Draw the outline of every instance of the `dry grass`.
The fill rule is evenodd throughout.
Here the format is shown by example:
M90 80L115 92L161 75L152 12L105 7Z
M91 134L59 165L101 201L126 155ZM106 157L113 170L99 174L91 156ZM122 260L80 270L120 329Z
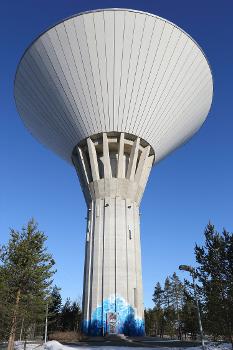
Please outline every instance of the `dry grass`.
M49 340L56 340L60 342L73 342L80 341L82 339L82 335L80 333L73 331L63 331L65 332L60 331L56 331L56 332L50 334L49 336Z

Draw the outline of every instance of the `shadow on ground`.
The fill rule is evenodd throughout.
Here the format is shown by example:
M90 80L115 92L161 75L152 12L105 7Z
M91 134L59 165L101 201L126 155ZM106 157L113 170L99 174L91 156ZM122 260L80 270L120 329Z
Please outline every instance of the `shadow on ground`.
M187 341L169 340L165 340L160 338L150 337L139 337L135 338L131 337L125 337L123 338L111 337L110 336L105 338L101 337L90 337L86 339L79 342L63 343L65 345L85 347L115 346L128 347L137 347L162 348L160 347L169 348L180 348L185 347L183 348L199 346L202 344L197 341Z

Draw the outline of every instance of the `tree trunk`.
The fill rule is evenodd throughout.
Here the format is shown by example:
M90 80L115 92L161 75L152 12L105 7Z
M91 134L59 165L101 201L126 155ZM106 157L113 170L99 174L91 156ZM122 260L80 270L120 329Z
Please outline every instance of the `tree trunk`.
M24 323L24 319L23 317L22 321L20 333L20 342L22 339L23 331Z
M13 350L14 348L14 344L16 331L17 321L17 316L19 304L21 291L20 292L20 288L17 292L16 297L16 301L13 313L11 328L9 337L7 350Z
M24 346L24 350L26 350L27 340L26 335L25 337Z

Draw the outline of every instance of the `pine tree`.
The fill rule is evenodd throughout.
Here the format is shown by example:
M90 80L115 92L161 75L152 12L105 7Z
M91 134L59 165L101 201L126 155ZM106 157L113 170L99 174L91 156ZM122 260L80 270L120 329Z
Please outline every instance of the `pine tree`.
M49 300L48 313L49 319L48 332L51 333L60 329L61 325L60 326L61 320L60 322L61 317L61 313L62 299L60 293L60 288L59 288L55 285L52 290Z
M80 304L76 301L72 302L70 298L67 298L64 305L63 306L61 312L61 326L63 331L73 331L77 332L81 330L81 309Z
M163 294L164 292L159 282L158 281L155 287L152 299L155 304L155 307L159 309L163 308L162 307L163 301Z
M152 299L155 304L153 311L156 324L156 334L159 334L162 338L164 333L168 334L172 337L177 333L180 340L182 335L181 330L182 321L180 316L183 303L183 299L184 287L175 272L172 276L165 279L164 288L161 287L160 283L156 284L153 295L153 299Z
M80 303L79 305L78 301L74 301L71 306L71 320L72 318L71 328L76 332L80 332L81 330L81 312Z
M187 286L184 290L183 296L183 300L181 314L182 330L184 334L186 339L188 333L190 333L192 338L195 339L197 334L199 331L198 321L197 314L196 301L194 300L194 296L190 293Z
M149 309L145 309L144 315L145 319L145 331L147 335L157 335L158 333L156 331L156 321L155 316L156 318L155 310L153 309L147 308Z
M159 337L163 337L164 331L164 311L162 307L164 303L164 291L161 286L159 282L158 282L155 287L152 300L155 304L155 306L153 310L153 315L154 325L153 323L154 328L154 332L155 334L161 336ZM152 318L150 314L151 320Z
M181 323L180 314L183 302L184 287L176 273L174 272L171 278L171 303L175 312L176 323L176 327L178 332L178 338L180 339L182 338L181 329Z
M171 337L173 337L176 331L176 314L174 302L173 297L173 292L171 279L172 278L168 277L165 279L164 290L164 312L165 326L165 330L167 334Z
M10 318L9 311L9 307L10 295L9 290L7 286L6 279L6 269L2 266L0 266L0 339L2 340L6 340L8 332L9 326L9 316Z
M222 234L220 234L216 231L214 226L210 223L206 226L205 235L205 245L200 247L196 245L195 249L196 259L200 266L198 269L198 273L199 281L202 283L203 289L205 320L205 326L208 331L218 337L219 335L227 337L233 344L233 234L231 234L224 229Z
M47 251L44 245L46 240L44 233L38 230L38 227L34 220L30 220L26 227L23 227L21 232L11 229L10 234L10 239L7 245L2 247L0 256L5 278L5 287L8 292L7 301L8 308L7 313L10 318L8 350L13 350L15 337L19 321L24 317L25 327L28 328L32 321L41 317L45 307L45 300L49 292L49 288L52 282L52 277L55 272L53 269L54 261L52 257Z
M184 286L175 272L174 272L172 276L170 277L171 289L171 294L170 301L172 305L174 305L177 312L181 309L182 305L183 296L184 290Z
M167 309L171 308L172 300L172 286L171 282L170 277L166 277L164 287L163 297L164 303L165 308Z
M70 319L71 311L71 299L69 298L67 298L64 305L62 306L61 315L61 326L63 331L66 331L71 330L70 324L71 325Z

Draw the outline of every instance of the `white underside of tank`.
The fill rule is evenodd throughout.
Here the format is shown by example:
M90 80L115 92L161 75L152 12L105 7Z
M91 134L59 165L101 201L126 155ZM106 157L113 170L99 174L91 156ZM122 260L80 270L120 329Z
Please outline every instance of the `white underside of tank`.
M187 140L198 130L206 118L212 101L213 85L210 67L201 49L190 36L174 24L160 17L147 13L125 9L105 9L77 15L58 24L40 36L25 53L18 67L15 83L15 95L17 107L26 125L33 135L69 162L73 148L82 140L94 134L113 131L124 132L136 135L144 139L154 148L157 162Z

